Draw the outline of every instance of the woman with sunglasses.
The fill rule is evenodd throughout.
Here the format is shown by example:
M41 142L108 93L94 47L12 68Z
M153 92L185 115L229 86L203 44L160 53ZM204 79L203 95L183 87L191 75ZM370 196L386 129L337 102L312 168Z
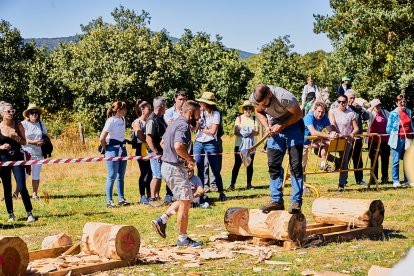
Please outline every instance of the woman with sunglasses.
M229 190L234 190L238 175L242 162L240 154L239 155L241 145L243 140L249 139L252 146L254 142L254 136L257 136L259 132L258 129L258 123L255 118L255 116L252 116L253 109L253 105L250 101L246 100L239 108L239 112L244 114L242 114L236 118L234 127L235 143L234 151L235 153L235 160L232 172L231 184L230 185ZM247 174L247 189L253 189L252 183L254 154L251 154L252 161L246 170Z
M125 134L125 116L127 111L125 102L117 101L112 104L112 105L107 111L107 119L100 136L100 142L105 158L112 157L123 157L127 156ZM106 184L106 191L107 207L112 209L116 207L112 197L114 181L116 181L118 196L118 205L123 206L127 206L131 204L124 198L124 179L127 162L126 160L120 160L118 161L107 161L107 171L108 169Z
M21 145L26 145L25 131L23 125L14 119L15 110L10 103L2 102L0 104L0 111L3 119L0 125L0 158L2 162L9 161L15 161L24 160L24 153ZM30 223L36 221L32 213L32 206L29 194L26 185L26 175L24 166L13 166L11 167L1 167L0 171L0 175L3 185L4 195L7 211L9 215L8 222L14 222L15 217L13 210L12 188L11 181L11 172L13 172L19 192L20 191L27 215L27 222Z
M31 160L42 160L43 158L42 150L41 146L44 144L43 137L47 135L47 129L43 122L40 119L43 110L34 104L30 104L28 108L22 113L25 119L22 123L25 131L26 139L26 145L23 146L23 149L28 152L31 156ZM31 166L32 184L33 191L32 195L32 199L36 201L40 200L38 195L38 191L40 180L40 172L43 164L35 164ZM13 194L13 198L17 199L19 191L17 186Z
M387 144L391 147L392 165L392 175L393 187L396 188L401 187L399 176L399 161L402 160L406 149L408 149L409 145L413 138L413 134L414 128L413 124L411 120L412 117L411 110L406 107L406 99L404 95L399 95L395 98L395 102L397 106L394 110L390 112L389 118L387 122L386 131L390 136ZM404 172L404 185L414 187L414 183L408 181L408 180Z
M337 100L338 105L329 112L329 118L331 125L335 127L338 133L340 138L346 138L346 145L344 151L340 152L340 156L337 160L336 168L340 167L340 169L344 171L340 173L338 188L338 192L343 192L348 178L348 163L349 155L352 149L352 143L354 139L354 135L358 133L359 130L355 114L351 109L347 107L348 99L346 95L340 95Z
M138 99L135 105L135 112L138 118L134 121L132 125L135 136L137 140L136 152L135 156L144 156L148 155L145 131L146 127L146 123L148 119L151 114L151 105L149 102ZM138 183L139 184L140 198L139 203L147 205L149 204L149 198L151 197L150 184L152 177L152 173L149 159L144 160L140 159L142 160L137 160L139 165L140 171L140 175Z

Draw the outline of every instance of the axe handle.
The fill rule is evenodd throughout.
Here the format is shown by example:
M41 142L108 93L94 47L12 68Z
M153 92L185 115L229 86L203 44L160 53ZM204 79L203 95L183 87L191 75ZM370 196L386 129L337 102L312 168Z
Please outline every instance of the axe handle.
M250 153L253 151L260 145L269 137L268 135L264 135L258 142L247 150L249 154Z

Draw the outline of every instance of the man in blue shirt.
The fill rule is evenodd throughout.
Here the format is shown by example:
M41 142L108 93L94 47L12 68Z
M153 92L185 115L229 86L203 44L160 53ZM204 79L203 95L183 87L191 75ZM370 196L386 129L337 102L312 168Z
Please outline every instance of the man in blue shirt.
M304 173L308 159L308 152L309 148L314 148L315 154L321 157L320 171L326 171L331 172L335 170L326 163L327 157L327 152L329 144L329 139L337 139L339 135L334 129L330 122L327 114L326 113L327 106L322 102L316 102L315 104L314 111L309 112L304 118L305 130L305 136L303 153L302 164ZM322 139L317 138L312 140L306 139L306 136L316 136L322 138ZM332 155L332 160L328 157L329 161L334 161L335 159ZM328 132L321 132L326 128ZM304 177L304 183L306 180L305 175Z
M167 109L164 115L164 119L168 126L182 114L182 107L186 100L186 92L181 90L177 90L179 91L176 91L174 99L175 99L175 103L174 104L171 108Z

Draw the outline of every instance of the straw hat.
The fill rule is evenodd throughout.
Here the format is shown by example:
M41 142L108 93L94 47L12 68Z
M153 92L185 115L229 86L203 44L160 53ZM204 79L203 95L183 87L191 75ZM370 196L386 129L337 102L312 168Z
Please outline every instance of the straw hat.
M216 101L215 96L213 92L203 92L202 96L198 99L196 99L196 101L205 103L211 105L216 105Z
M43 111L44 110L39 107L35 105L37 104L29 104L28 108L27 109L23 111L23 115L26 119L27 118L29 117L28 112L32 110L37 110L39 113L40 116L43 112Z
M242 113L243 113L243 108L246 107L252 107L253 109L253 105L249 100L245 100L242 105L239 106L239 112Z

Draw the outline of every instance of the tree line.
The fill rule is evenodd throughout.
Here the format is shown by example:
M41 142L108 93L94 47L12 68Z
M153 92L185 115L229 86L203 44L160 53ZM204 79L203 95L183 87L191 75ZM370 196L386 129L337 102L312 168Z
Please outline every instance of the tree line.
M367 99L378 97L385 103L403 91L412 98L414 87L414 3L408 0L365 1L359 0L346 1L330 0L333 15L315 15L314 32L327 34L334 47L332 52L317 51L301 55L295 52L288 36L279 37L262 46L259 54L245 60L240 58L236 50L227 49L218 35L213 38L205 32L194 33L187 28L177 42L173 43L165 29L155 33L149 29L151 17L146 11L137 12L122 6L115 8L111 14L115 23L107 23L100 17L82 26L78 42L64 43L52 51L37 47L34 42L24 43L19 31L5 20L0 20L0 99L12 103L18 111L23 111L30 101L44 107L55 135L61 134L70 123L83 122L88 133L97 133L104 123L104 111L115 100L122 100L127 102L132 120L132 105L138 97L149 101L160 94L171 100L175 89L184 89L193 99L203 91L214 91L229 127L236 116L238 103L247 98L254 85L260 83L273 84L284 87L299 96L302 91L307 76L311 76L319 86L329 88L333 99L342 76L346 75L352 77L354 89Z

